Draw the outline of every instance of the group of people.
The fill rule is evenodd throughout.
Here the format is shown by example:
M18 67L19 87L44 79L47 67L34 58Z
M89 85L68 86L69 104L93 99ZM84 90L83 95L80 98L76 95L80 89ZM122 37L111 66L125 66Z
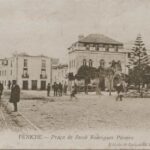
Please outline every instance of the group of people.
M64 96L65 95L67 94L67 90L68 86L67 87L66 81L63 86L60 82L58 85L55 81L54 84L51 86L50 83L48 83L47 88L47 96L51 96L50 95L51 88L52 88L54 92L54 96L62 96L64 92ZM17 85L16 81L13 81L12 85L11 86L11 91L10 98L9 102L14 104L14 110L16 113L17 109L18 111L17 104L20 100L20 88L18 84ZM120 100L121 102L125 91L125 86L123 82L119 82L116 86L115 88L117 92L117 96L116 99L117 101ZM76 98L77 99L76 95L78 90L77 90L78 88L76 83L74 83L74 86L73 84L71 92L70 97L72 101L72 98ZM0 83L0 98L1 100L1 96L3 92L3 85L4 84Z
M54 83L51 87L50 83L48 83L47 88L47 96L51 96L50 95L51 88L54 92L54 96L60 96L64 95L62 94L67 95L67 90L68 86L66 82L63 84L60 82L59 83L55 82Z

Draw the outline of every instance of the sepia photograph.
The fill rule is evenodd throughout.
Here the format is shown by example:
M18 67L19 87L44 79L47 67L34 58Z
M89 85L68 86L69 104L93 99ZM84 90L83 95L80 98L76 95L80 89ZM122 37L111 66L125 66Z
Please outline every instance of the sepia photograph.
M0 149L66 149L70 150L85 149L150 149L150 48L150 0L47 0L0 0Z

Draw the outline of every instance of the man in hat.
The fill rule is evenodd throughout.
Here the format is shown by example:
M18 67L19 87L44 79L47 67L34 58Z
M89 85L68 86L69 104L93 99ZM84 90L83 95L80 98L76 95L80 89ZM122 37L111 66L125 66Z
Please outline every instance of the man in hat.
M13 103L14 107L14 112L17 112L18 111L17 104L20 100L20 88L18 84L17 85L16 81L13 81L13 82L11 90L10 103Z

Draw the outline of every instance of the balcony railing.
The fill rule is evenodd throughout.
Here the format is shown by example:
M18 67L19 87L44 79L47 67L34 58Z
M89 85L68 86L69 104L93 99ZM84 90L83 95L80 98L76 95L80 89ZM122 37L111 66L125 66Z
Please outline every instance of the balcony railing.
M24 74L23 73L22 78L29 78L29 75L28 74Z
M40 74L40 79L47 79L47 75L44 75Z

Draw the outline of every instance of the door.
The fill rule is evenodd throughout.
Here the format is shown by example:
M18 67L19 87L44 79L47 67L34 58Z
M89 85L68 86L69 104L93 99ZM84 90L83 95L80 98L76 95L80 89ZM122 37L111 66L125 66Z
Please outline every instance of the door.
M32 80L32 90L37 90L37 80Z
M24 90L28 90L28 81L26 80L24 81L23 82L23 88Z
M41 90L46 90L46 81L41 81Z

